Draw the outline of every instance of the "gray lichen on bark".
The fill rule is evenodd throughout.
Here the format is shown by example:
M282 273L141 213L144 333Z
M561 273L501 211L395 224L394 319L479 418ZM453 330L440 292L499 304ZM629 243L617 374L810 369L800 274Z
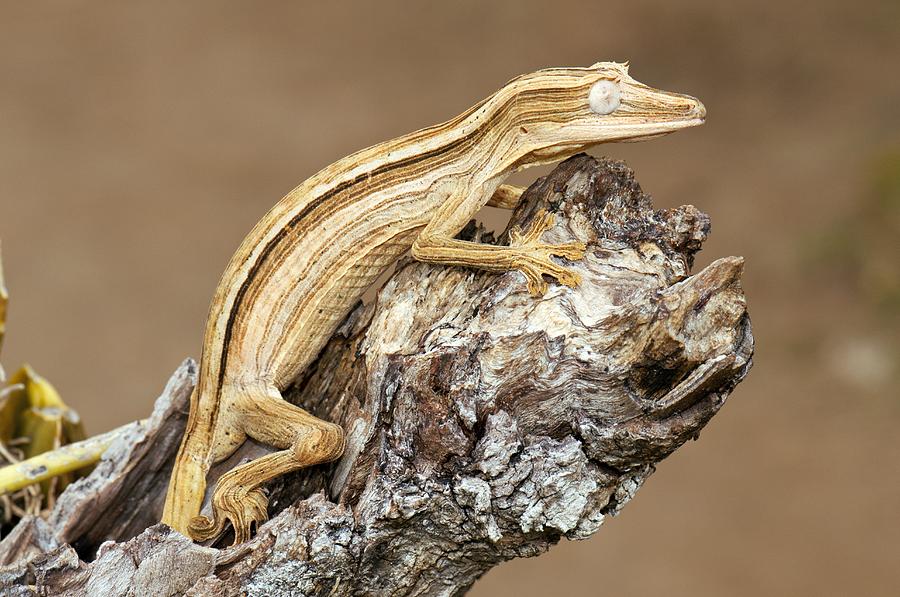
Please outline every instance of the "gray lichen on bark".
M155 522L165 487L164 471L173 454L192 380L192 365L183 365L157 404L157 415L137 437L118 444L90 477L69 489L49 522L27 519L0 546L0 584L14 593L34 584L53 594L164 595L458 595L491 567L510 558L539 555L561 538L586 539L630 500L658 462L699 432L750 368L753 341L740 282L742 259L719 259L695 275L688 275L693 258L709 231L709 218L691 206L655 212L625 164L581 155L567 161L530 187L510 223L524 227L540 207L557 213L556 225L542 236L545 242L587 241L586 259L571 265L584 279L575 290L553 284L541 299L531 297L519 272L497 275L403 261L372 304L357 306L310 370L288 393L289 398L321 417L342 423L348 434L347 452L338 463L293 474L270 487L272 517L247 544L225 549L198 546ZM250 442L219 471L264 449ZM461 234L484 243L492 236L472 224Z

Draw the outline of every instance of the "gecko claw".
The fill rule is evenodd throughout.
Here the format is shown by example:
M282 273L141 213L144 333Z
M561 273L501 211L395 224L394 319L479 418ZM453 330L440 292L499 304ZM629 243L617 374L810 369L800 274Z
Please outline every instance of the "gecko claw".
M224 532L226 521L225 517L217 517L215 516L211 519L203 515L199 515L192 518L189 524L188 532L191 539L198 542L216 538Z
M553 277L562 285L575 288L581 281L581 276L570 269L559 265L553 262L546 256L530 256L524 258L518 269L525 275L529 290L534 297L541 297L548 291L548 285L542 275L548 275Z
M581 280L580 275L570 269L551 261L550 256L557 256L573 261L579 260L584 257L586 250L586 243L579 242L556 244L540 243L540 236L554 225L555 215L541 208L535 215L528 227L524 231L518 228L512 229L509 235L510 241L509 246L519 249L523 252L518 258L516 268L525 275L530 293L536 297L543 296L549 288L542 276L547 275L554 277L560 284L571 287L577 286Z
M191 538L198 542L217 538L224 532L229 522L234 529L234 545L246 542L250 539L252 525L258 526L268 519L267 507L268 499L262 489L244 490L238 487L230 488L227 483L223 487L221 482L214 493L212 506L213 514L212 519L202 515L194 517L190 522L189 531Z

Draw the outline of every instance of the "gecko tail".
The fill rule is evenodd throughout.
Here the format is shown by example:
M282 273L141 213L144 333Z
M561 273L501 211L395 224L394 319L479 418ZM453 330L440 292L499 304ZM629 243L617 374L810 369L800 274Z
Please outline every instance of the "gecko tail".
M190 523L200 513L205 495L207 483L206 479L210 466L209 452L212 441L213 421L196 421L197 388L191 397L191 410L186 430L176 457L168 488L161 522L189 537Z
M167 492L165 505L161 521L182 534L189 536L190 521L201 511L206 489L206 475L208 468L204 463L194 461L184 442L180 451L172 474Z

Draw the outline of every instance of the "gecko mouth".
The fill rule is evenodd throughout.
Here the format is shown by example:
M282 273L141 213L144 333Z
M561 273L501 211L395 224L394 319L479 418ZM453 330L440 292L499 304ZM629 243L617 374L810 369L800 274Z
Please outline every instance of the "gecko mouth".
M641 141L670 134L685 129L701 125L705 123L705 117L697 116L687 118L662 122L655 122L635 123L627 126L627 134L624 134L622 138L610 140L614 142L632 142Z

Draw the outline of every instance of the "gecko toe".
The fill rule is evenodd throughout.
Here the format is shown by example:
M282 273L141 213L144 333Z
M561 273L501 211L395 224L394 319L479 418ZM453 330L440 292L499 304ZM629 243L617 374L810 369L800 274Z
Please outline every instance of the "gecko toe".
M268 520L267 505L269 500L261 489L247 490L239 486L235 487L223 486L221 482L214 493L212 506L213 514L212 519L202 515L193 518L189 527L190 536L196 541L204 541L217 538L225 531L227 524L231 524L234 530L234 545L246 542L251 538L253 527L259 525Z

